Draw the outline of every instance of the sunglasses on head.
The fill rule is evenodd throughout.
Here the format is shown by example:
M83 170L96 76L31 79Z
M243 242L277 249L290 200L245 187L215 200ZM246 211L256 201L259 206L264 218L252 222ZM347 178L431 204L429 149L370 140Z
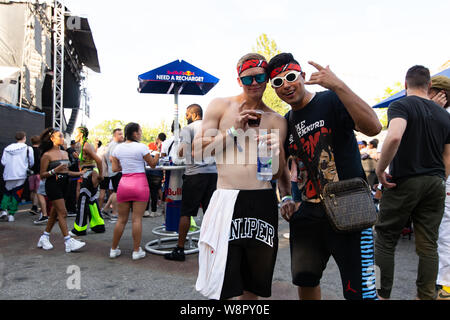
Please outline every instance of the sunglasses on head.
M284 80L286 80L288 82L292 82L296 81L299 77L300 76L300 72L298 71L291 71L284 76L279 76L272 79L271 80L271 84L273 88L277 88L282 86L284 84Z
M253 83L253 79L255 79L256 82L260 84L261 83L265 82L267 78L267 74L266 73L263 73L259 74L240 77L242 84L248 86L252 84Z

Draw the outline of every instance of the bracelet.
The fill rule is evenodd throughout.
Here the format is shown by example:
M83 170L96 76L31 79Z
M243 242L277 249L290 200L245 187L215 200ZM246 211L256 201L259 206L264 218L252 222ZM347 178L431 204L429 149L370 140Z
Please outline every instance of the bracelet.
M233 136L236 137L239 135L237 131L234 127L233 125L230 129L228 129Z
M238 133L236 129L235 129L233 125L232 127L226 130L227 134L231 136L234 140L234 144L235 143L237 148L239 152L242 152L243 150L242 148L237 141Z
M284 202L287 200L291 200L292 202L293 198L291 195L287 195L283 197L281 202L283 203Z

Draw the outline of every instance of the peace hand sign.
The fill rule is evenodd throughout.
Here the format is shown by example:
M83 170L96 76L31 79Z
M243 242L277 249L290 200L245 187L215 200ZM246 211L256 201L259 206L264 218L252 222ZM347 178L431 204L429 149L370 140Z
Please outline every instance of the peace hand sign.
M316 68L319 72L312 73L310 79L304 83L307 85L312 85L317 84L334 91L338 87L343 83L330 69L328 65L325 68L318 64L312 61L308 61L308 63Z

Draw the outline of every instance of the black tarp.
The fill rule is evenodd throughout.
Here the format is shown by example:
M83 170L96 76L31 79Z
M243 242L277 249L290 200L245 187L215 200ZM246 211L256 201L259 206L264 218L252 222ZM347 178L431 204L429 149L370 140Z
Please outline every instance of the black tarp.
M89 24L88 19L80 17L69 17L72 19L80 19L79 28L80 29L67 27L66 30L66 34L68 38L72 40L72 45L77 51L81 61L85 66L98 73L100 73L100 67L97 52L91 30Z
M25 131L27 135L27 144L31 146L30 139L33 135L40 135L45 128L45 115L42 113L33 111L26 109L20 109L17 107L1 103L0 104L0 159L3 154L3 149L8 145L15 142L15 133L18 131ZM0 200L3 195L4 190L3 171L3 167L0 162ZM28 198L26 194L24 198Z

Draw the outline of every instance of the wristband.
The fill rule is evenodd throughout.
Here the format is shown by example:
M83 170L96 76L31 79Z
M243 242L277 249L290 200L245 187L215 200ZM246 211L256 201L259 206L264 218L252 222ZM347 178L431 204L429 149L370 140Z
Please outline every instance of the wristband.
M238 133L236 129L235 129L233 125L231 128L230 128L226 131L228 135L229 135L234 139L234 143L235 143L239 152L242 152L243 150L242 148L237 141Z
M291 195L287 195L282 198L282 203L286 201L287 200L291 200L292 202L293 198Z
M50 170L49 173L50 175L54 175L55 173L54 169Z
M228 129L230 134L234 136L234 137L238 137L238 133L236 129L235 129L233 125L232 127Z

